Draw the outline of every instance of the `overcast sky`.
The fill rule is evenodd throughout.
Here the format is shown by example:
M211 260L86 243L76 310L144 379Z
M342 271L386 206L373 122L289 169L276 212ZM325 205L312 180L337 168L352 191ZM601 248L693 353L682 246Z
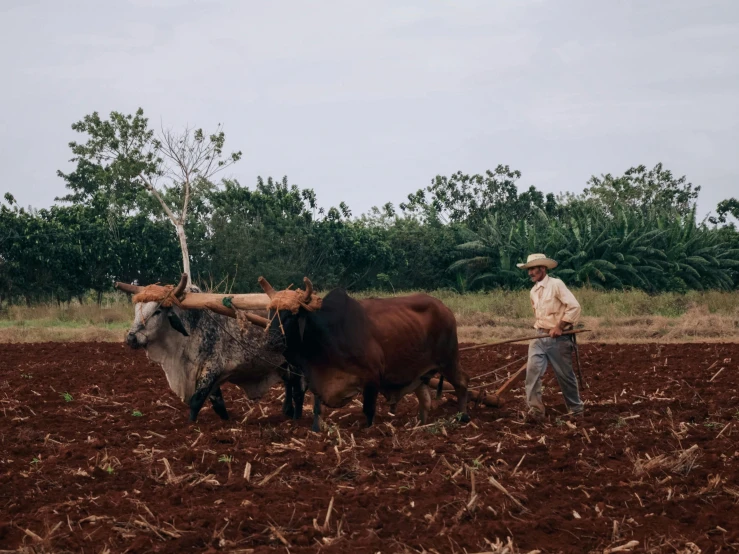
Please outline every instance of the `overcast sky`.
M522 171L521 188L533 184L546 192L581 191L591 174L621 173L632 165L660 163L703 188L698 209L704 215L722 199L739 194L739 1L610 1L575 0L340 1L72 0L0 0L0 194L10 191L24 206L47 207L65 190L55 170L69 168L68 142L76 137L69 125L95 110L106 115L113 110L131 113L141 106L152 122L178 128L188 124L210 128L224 122L228 147L244 151L244 158L227 173L252 187L257 175L289 178L290 182L315 189L323 207L346 201L356 215L389 201L397 204L438 174L482 172L501 163Z

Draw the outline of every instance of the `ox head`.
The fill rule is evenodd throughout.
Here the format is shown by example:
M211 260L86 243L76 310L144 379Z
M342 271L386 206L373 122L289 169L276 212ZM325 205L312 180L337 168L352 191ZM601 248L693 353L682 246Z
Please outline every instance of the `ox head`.
M287 358L288 351L294 350L301 342L304 336L307 317L312 312L320 308L321 299L313 295L313 287L311 282L306 276L304 279L305 289L276 291L264 277L259 277L259 284L270 299L266 329L268 348L285 353Z
M308 278L304 278L305 289L277 291L261 276L259 282L265 293L270 297L269 312L267 323L268 348L281 352L290 364L301 365L306 361L324 359L340 360L353 357L361 357L368 340L369 321L360 303L352 298L343 289L334 289L323 298L314 295L312 283Z
M159 340L169 333L175 332L188 337L188 334L181 320L174 310L174 306L184 293L188 278L187 274L183 273L179 284L170 291L163 287L144 287L116 282L115 288L134 295L135 309L134 321L126 336L126 343L133 349L144 348L149 344Z

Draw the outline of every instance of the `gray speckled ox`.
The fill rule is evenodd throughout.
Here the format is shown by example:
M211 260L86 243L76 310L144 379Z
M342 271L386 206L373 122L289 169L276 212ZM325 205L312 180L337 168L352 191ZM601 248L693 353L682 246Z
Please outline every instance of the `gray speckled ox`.
M244 390L250 399L259 398L281 379L285 382L286 392L283 413L298 418L302 413L303 387L301 382L293 383L295 375L280 354L264 349L265 335L255 328L244 333L235 319L200 309L185 310L175 305L166 308L158 302L136 302L134 321L126 337L127 344L134 349L145 348L149 359L162 366L171 389L179 398L190 406L190 420L194 422L206 399L210 399L214 410L222 419L229 419L220 386L226 382L235 384ZM116 289L135 294L142 291L143 287L116 282ZM184 275L172 294L178 298L185 289L188 277ZM200 292L196 287L189 287L189 292Z

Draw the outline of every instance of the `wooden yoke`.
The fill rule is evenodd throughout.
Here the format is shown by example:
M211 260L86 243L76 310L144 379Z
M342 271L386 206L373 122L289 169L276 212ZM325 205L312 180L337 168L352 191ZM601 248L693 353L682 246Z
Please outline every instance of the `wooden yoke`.
M182 274L182 279L176 287L170 287L171 292L167 292L169 288L156 285L145 287L118 282L114 283L115 288L129 294L138 295L154 294L154 298L146 300L163 302L170 300L166 307L174 303L183 309L206 309L225 316L236 318L236 310L256 310L267 311L270 300L269 296L263 293L243 294L223 294L192 292L184 291L187 280L187 274ZM249 318L252 322L264 327L265 319L251 313ZM158 293L162 298L157 297Z
M237 319L237 309L241 312L245 320L265 329L269 326L269 320L261 316L249 312L248 310L262 310L266 311L269 298L266 294L236 294L232 295L190 292L185 295L180 302L180 306L185 309L207 309L218 314Z
M209 293L187 292L180 302L181 307L185 309L210 309L224 315L231 315L221 311L224 309L233 311L233 309L248 310L262 310L266 311L270 300L267 294L262 293L246 294L219 294ZM231 309L224 305L223 300L227 298L230 300Z

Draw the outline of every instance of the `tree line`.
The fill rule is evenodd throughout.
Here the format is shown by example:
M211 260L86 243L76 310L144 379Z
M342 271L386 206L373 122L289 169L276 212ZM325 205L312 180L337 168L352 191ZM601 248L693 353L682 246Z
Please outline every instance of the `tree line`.
M715 215L699 221L695 210L700 188L658 164L651 168L637 166L617 175L592 176L582 194L544 194L533 186L520 190L521 173L503 164L482 174L438 176L396 208L390 202L357 217L344 202L335 207L320 207L315 191L278 179L258 177L253 188L229 179L216 180L218 173L241 158L241 152L224 152L225 134L220 126L211 135L199 129L153 131L141 109L134 114L111 113L107 120L94 112L73 125L83 140L70 143L74 166L70 173L58 172L68 191L50 209L23 209L9 193L0 204L0 302L84 301L92 295L99 301L115 280L143 283L176 281L183 267L201 287L222 291L247 292L257 290L257 276L264 275L278 286L300 283L306 274L322 289L340 286L352 290L399 290L451 288L460 292L498 288L516 289L529 286L525 273L515 267L528 253L543 252L561 261L555 273L570 285L609 289L637 288L650 292L738 288L739 282L739 232L726 218L739 216L739 202L731 197L718 205Z

